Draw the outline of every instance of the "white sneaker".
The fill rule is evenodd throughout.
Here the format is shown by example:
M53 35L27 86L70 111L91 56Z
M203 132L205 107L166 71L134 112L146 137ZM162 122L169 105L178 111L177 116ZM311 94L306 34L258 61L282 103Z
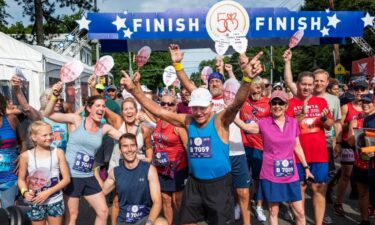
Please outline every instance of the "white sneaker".
M240 220L241 212L239 204L236 204L234 210L235 220Z
M262 207L258 206L256 208L256 216L258 221L261 222L265 222L266 220L266 214L265 216L264 211Z

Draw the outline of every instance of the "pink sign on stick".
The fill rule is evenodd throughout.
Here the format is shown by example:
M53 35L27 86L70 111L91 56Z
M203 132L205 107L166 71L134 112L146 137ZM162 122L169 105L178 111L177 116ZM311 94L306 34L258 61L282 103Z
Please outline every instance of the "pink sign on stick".
M60 78L64 83L68 83L73 81L77 79L83 71L84 67L81 61L77 60L73 60L73 61L67 63L62 66L60 73Z
M97 62L95 66L95 72L94 70L95 75L99 76L103 76L109 73L111 69L112 69L114 65L114 61L112 57L107 55L102 57L97 61Z
M304 31L302 30L298 30L291 38L289 43L289 47L290 49L296 47L299 43L303 37L304 35Z

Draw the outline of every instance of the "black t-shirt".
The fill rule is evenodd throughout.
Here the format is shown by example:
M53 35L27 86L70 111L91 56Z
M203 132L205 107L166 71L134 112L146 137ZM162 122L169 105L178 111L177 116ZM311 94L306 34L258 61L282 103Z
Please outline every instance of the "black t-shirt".
M368 116L364 119L363 126L365 128L375 128L375 114L373 114ZM369 162L369 168L371 169L375 169L375 157L372 157Z

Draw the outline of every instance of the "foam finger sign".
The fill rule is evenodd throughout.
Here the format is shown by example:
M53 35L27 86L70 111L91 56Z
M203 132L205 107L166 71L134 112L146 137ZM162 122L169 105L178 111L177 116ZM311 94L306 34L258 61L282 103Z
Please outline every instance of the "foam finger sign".
M289 43L289 47L290 49L296 47L302 39L304 35L304 30L298 30L291 38Z
M215 50L217 54L221 56L225 54L228 49L230 45L229 39L225 36L220 37L216 42L215 40Z
M213 71L213 69L211 67L207 66L206 66L202 69L201 74L201 79L206 85L208 82L208 77Z
M97 61L97 62L95 66L95 72L94 70L95 75L99 76L103 76L109 73L111 69L112 69L114 65L114 61L112 57L112 56L107 55L102 57Z
M60 72L60 78L64 83L68 83L73 81L77 79L83 71L84 67L81 61L77 60L73 60L63 65Z
M173 66L169 66L165 68L163 74L163 83L167 86L171 86L173 84L177 77L176 75L176 71L174 67Z

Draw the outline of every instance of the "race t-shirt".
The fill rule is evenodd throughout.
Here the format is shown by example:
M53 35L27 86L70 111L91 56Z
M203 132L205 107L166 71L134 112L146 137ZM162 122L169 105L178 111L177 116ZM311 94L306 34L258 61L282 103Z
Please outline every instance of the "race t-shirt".
M328 162L328 154L326 144L326 138L324 130L323 123L320 119L322 110L329 107L325 99L316 96L312 96L309 100L307 106L307 112L303 119L299 122L300 134L300 140L307 162ZM289 100L289 105L286 114L292 117L296 117L298 115L302 113L303 101L295 97ZM332 119L332 115L330 112L327 116L327 118Z
M263 97L257 101L254 101L250 98L247 99L240 111L240 119L246 123L254 123L258 121L260 119L269 116L270 114L269 98L265 97ZM251 147L259 150L263 150L263 142L260 134L255 134L244 132L242 129L241 132L243 143L245 147Z

